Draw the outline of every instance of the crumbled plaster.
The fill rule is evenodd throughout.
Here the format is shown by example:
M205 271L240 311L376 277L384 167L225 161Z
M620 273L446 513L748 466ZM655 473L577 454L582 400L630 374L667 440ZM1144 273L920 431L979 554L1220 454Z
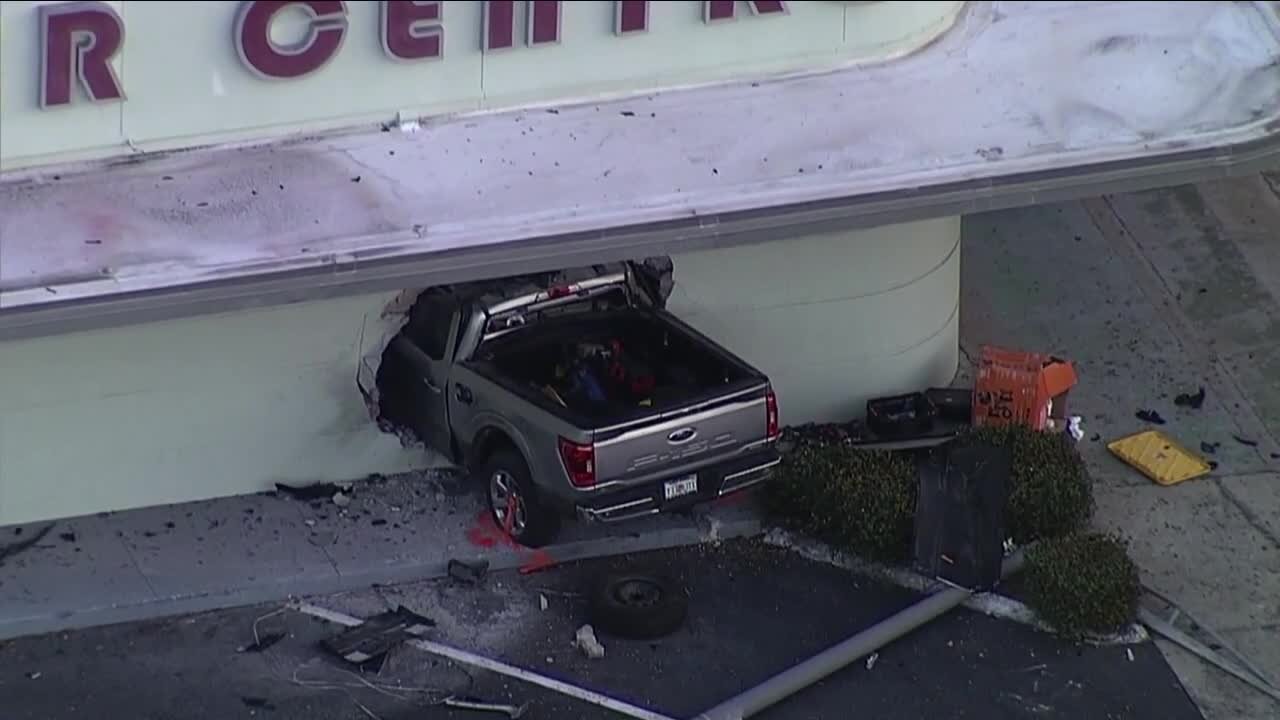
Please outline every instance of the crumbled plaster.
M366 315L363 322L357 356L358 364L356 375L357 388L364 400L371 421L379 424L380 429L399 435L402 445L408 447L419 447L423 444L416 436L402 429L389 427L380 420L380 398L376 378L383 357L391 341L403 328L407 322L409 312L423 288L402 290L393 297L376 317Z

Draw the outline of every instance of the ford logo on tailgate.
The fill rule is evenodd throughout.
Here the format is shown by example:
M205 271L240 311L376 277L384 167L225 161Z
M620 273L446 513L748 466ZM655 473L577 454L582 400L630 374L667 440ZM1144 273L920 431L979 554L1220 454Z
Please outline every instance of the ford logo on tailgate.
M696 428L686 427L674 431L668 434L667 438L670 444L680 444L685 443L695 438L697 434Z

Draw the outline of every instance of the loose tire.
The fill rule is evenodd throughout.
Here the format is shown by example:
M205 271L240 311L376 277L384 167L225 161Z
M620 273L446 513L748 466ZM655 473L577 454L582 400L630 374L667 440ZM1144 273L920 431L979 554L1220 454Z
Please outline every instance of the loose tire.
M687 616L688 602L683 588L669 578L638 573L623 573L607 575L594 587L589 598L589 619L594 626L617 637L640 640L651 640L671 634L683 624Z
M559 516L550 508L539 501L527 464L517 451L509 449L500 449L491 455L480 468L480 478L484 481L491 515L495 523L519 544L531 547L540 547L551 541L559 531Z

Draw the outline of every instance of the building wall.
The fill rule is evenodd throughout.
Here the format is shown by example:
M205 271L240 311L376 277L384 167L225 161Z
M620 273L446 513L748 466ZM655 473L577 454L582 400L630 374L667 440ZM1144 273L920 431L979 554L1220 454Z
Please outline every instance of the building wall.
M668 304L672 311L769 374L777 388L783 423L847 420L864 415L867 398L951 383L958 365L958 310L960 279L960 218L953 217L857 231L792 238L783 241L675 256L674 260L676 287Z
M376 472L391 473L440 462L422 449L409 449L375 427L356 380L371 386L373 363L399 321L387 308L406 308L406 293L361 296L0 344L0 489L0 524L261 491L277 482L300 483L354 479ZM784 423L857 417L867 396L949 382L956 368L959 218L844 233L784 239L780 242L676 256L671 310L772 375L779 393Z
M649 32L614 36L614 3L607 0L563 2L561 40L558 44L481 53L482 2L450 0L443 5L444 50L441 58L409 62L395 61L384 55L379 32L379 2L347 1L347 31L341 48L329 63L303 78L267 81L251 73L239 59L232 37L239 3L226 0L180 3L110 1L126 27L123 45L112 62L127 99L91 104L76 87L71 105L39 108L40 38L37 7L48 2L8 0L0 4L0 62L5 78L0 85L0 170L58 162L391 121L399 114L409 118L539 103L595 99L608 95L890 58L919 48L950 27L965 3L952 1L900 2L829 2L825 0L792 0L786 16L753 16L746 2L738 2L737 20L704 23L702 1L684 0L651 1ZM273 38L286 45L304 37L305 15L289 11L273 25ZM525 3L517 3L517 27L522 27Z
M402 471L429 461L424 452L403 449L396 438L378 431L355 384L362 343L381 336L379 315L394 295L361 296L0 344L0 487L0 524L259 491L272 488L274 482L299 483L362 478L369 473Z

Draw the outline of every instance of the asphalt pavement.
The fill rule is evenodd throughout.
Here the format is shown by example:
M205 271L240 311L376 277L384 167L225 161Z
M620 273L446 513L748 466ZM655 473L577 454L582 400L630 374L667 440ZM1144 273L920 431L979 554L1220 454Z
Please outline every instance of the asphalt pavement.
M678 718L689 717L912 603L914 595L758 542L745 540L577 563L527 575L510 572L490 574L478 588L441 580L308 599L315 604L364 618L400 603L437 622L430 638L593 688ZM409 646L396 649L378 672L356 673L321 650L318 643L341 627L271 604L19 639L0 644L0 715L6 720L215 720L264 717L274 720L407 720L500 717L444 708L435 703L450 693L532 705L524 718L612 719L612 713L495 675L468 670ZM873 662L859 662L765 713L760 717L793 720L832 718L1061 718L1178 720L1202 717L1154 645L1087 647L1070 645L1027 627L959 610L880 651ZM677 633L655 642L625 641L602 635L606 657L590 661L571 644L575 630L585 621L582 591L606 568L661 570L676 578L689 592L690 617ZM253 641L255 621L259 637L285 632L280 641L260 653L241 651Z

